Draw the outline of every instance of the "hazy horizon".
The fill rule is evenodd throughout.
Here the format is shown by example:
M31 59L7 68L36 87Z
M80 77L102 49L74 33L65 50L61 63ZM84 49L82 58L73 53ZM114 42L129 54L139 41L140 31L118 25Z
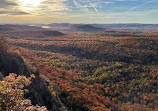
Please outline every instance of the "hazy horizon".
M66 23L62 22L62 23L53 22L51 23L0 23L0 25L36 25L40 24L43 25L56 24L86 24L84 25L89 24L89 25L94 24L106 24L104 25L109 24L145 24L150 25L150 24L154 25L158 25L158 23L68 23L64 22Z

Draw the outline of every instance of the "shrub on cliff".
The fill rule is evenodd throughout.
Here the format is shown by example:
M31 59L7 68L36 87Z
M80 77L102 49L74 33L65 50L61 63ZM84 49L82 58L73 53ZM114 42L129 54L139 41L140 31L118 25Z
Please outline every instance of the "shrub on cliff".
M0 81L0 111L47 111L46 107L41 107L37 105L35 106L31 105L31 100L27 99L25 99L23 98L24 94L24 92L28 91L23 87L30 85L28 84L31 84L31 78L35 76L34 75L30 75L32 76L27 78L24 76L17 76L16 74L12 73L10 73L8 77L7 75L3 80L4 81Z

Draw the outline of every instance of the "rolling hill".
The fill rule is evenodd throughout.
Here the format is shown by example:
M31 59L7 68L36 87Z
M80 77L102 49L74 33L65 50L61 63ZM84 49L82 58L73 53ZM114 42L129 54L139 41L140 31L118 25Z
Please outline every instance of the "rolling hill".
M0 25L0 30L5 31L19 30L43 30L43 28L34 26L24 25L10 24L3 24L5 25Z
M92 24L92 26L97 26L103 28L117 29L132 30L158 30L158 24L142 24L133 23L129 24Z
M105 29L98 27L87 24L76 24L62 23L61 24L59 23L60 24L54 23L52 24L48 24L48 26L52 29L57 30L70 31L85 32L93 32L104 31Z
M158 24L139 24L135 23L127 24L77 24L61 23L54 23L46 25L53 29L58 30L62 30L71 31L75 30L76 31L86 31L84 32L89 31L87 32L91 31L93 32L94 31L99 31L107 29L116 29L131 30L158 30Z

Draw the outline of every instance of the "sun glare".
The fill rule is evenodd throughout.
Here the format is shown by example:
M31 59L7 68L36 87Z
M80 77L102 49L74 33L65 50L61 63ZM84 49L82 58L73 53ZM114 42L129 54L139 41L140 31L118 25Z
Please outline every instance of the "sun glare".
M43 1L46 1L44 0L20 0L21 8L22 8L27 11L33 11L38 9Z

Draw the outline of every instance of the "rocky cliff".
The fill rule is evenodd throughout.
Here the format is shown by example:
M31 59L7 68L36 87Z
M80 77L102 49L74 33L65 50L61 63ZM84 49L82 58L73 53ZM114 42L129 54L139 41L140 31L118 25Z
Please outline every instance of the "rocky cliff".
M4 40L2 39L0 39L0 73L0 80L4 79L3 78L3 77L8 76L9 73L16 73L18 75L23 75L27 77L29 77L32 72L24 61L24 60L20 55L20 54L13 52L8 52L8 46ZM47 86L44 82L39 76L36 72L34 80L33 78L30 86L26 88L30 91L26 94L25 93L25 98L27 98L31 99L33 105L39 104L37 105L41 106L46 106L48 110L53 111L61 111L62 107L62 105L57 98L52 96Z

